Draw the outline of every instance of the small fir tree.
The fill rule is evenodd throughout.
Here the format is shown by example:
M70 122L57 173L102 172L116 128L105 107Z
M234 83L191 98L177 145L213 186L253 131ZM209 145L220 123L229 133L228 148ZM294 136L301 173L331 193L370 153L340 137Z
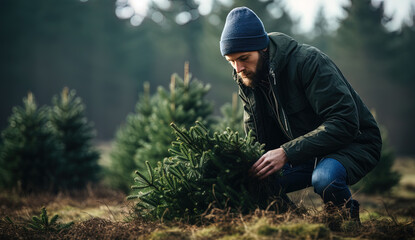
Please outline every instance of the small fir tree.
M196 80L190 81L190 75L186 68L184 79L181 79L177 74L173 74L171 78L170 88L169 92L160 86L158 89L158 101L155 101L153 113L150 117L147 133L149 140L148 142L144 142L142 147L138 149L135 158L137 168L141 171L146 172L146 168L145 161L149 161L153 167L160 159L169 156L168 149L175 137L170 125L172 122L181 127L190 127L196 121L200 121L210 126L211 122L209 117L213 110L213 104L204 98L211 86L205 85Z
M218 131L229 128L232 130L241 134L244 133L243 124L243 109L242 105L238 101L238 97L236 93L235 92L232 96L232 103L226 103L222 106L220 110L222 114L222 117L218 119L217 124L213 127Z
M269 183L265 181L260 182L248 176L248 171L252 165L264 152L262 145L255 141L251 134L244 138L240 138L238 133L228 129L222 133L215 132L212 137L204 125L198 122L190 130L180 129L172 123L177 139L169 150L171 156L165 159L154 168L147 162L147 174L136 171L137 176L134 180L139 184L131 188L142 190L136 195L131 195L127 199L138 199L137 212L145 217L149 217L169 219L182 218L193 220L198 217L210 207L227 208L244 212L258 208L266 208L275 195L285 196L285 194L274 188L273 179L268 177Z
M390 145L388 140L387 131L384 126L380 126L381 133L382 139L382 145L381 156L378 165L369 173L356 184L353 187L354 190L363 192L368 194L372 194L387 193L391 190L391 188L399 183L401 175L396 171L392 171L392 167L395 160L395 155L393 149Z
M69 228L73 225L73 222L69 222L64 224L59 223L58 221L59 215L54 215L53 217L49 219L46 208L42 206L41 212L39 216L33 216L31 220L24 229L26 230L30 229L37 232L61 232ZM10 218L9 219L11 222Z
M117 170L117 174L125 177L118 178L124 182L118 182L118 187L126 191L131 184L130 175L137 169L142 172L146 173L146 160L153 166L161 159L168 156L168 149L174 138L173 130L169 126L170 122L174 122L181 127L188 127L198 120L210 126L211 122L209 117L213 110L213 106L211 102L207 101L205 97L211 86L202 84L199 80L192 80L186 62L184 78L180 78L176 73L171 76L170 91L166 91L163 87L159 87L156 94L150 98L148 94L139 100L135 114L128 117L126 125L121 128L117 134L114 149L111 155L111 162L112 169ZM127 175L128 180L124 181Z
M99 153L93 149L92 140L95 135L92 124L89 123L85 115L85 107L80 98L76 96L75 90L71 90L64 88L60 97L56 96L53 97L53 107L50 116L50 121L57 139L63 145L62 154L62 160L57 171L59 179L59 187L64 189L83 188L87 182L93 182L98 179L99 167L98 163Z
M157 102L157 95L151 98L150 93L150 83L144 83L144 92L140 97L136 105L136 109L134 114L129 114L127 117L126 122L117 132L113 149L110 154L111 159L110 168L108 171L111 180L109 183L112 187L118 188L126 192L129 190L129 186L133 183L132 177L137 166L134 160L137 150L142 147L143 143L150 141L148 135L149 118L153 111L153 106L152 102Z
M56 139L54 135L51 127L48 123L48 118L49 108L45 107L38 108L33 97L32 93L29 93L27 98L23 98L23 107L18 106L13 108L12 114L9 119L9 125L2 133L3 146L0 155L0 166L2 174L0 186L7 189L17 188L25 191L44 190L53 190L56 186L56 173L61 157L61 151L62 147Z

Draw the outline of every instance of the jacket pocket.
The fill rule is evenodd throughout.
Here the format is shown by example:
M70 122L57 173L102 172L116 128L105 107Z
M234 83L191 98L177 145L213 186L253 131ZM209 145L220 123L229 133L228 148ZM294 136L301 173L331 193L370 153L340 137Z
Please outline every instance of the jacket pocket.
M287 103L285 109L293 136L293 137L297 137L305 134L313 130L318 127L321 123L318 116L315 113L307 101L300 98L295 99L290 99Z

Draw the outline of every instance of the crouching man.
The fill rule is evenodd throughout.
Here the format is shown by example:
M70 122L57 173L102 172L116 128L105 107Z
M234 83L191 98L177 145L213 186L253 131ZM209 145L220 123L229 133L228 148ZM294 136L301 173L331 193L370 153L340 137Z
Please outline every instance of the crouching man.
M359 222L359 204L351 195L348 185L353 185L375 167L379 160L382 142L379 129L373 116L338 68L326 55L314 47L299 43L285 34L276 32L267 33L261 21L253 11L246 7L234 8L228 15L220 40L220 52L233 67L233 78L239 86L239 95L244 105L244 125L246 133L252 129L258 141L265 144L266 153L253 165L250 171L251 175L260 179L265 179L281 169L284 175L274 182L288 193L311 186L320 195L327 207L330 203L332 208L326 207L328 212L336 208L345 207L349 217Z

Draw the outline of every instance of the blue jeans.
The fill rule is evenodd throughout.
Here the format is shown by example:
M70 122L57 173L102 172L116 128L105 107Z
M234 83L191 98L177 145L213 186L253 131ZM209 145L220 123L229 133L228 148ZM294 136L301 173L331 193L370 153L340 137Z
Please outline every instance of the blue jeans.
M281 188L287 193L313 186L316 193L320 195L325 203L332 202L335 206L340 206L351 200L351 193L347 185L347 172L340 162L331 158L323 158L314 169L314 161L292 167L286 163L282 169L284 175L276 179Z

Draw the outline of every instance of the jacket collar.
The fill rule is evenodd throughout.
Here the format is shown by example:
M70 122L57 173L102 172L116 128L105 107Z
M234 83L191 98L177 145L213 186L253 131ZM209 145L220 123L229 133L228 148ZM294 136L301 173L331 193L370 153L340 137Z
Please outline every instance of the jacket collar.
M298 42L289 36L285 34L278 32L268 33L270 40L268 47L269 55L269 72L275 79L275 75L279 75L279 74L286 66L291 55L298 45ZM243 86L235 70L233 68L233 79L241 86Z
M277 32L273 32L268 34L269 38L270 38L270 42L268 46L269 54L270 59L269 64L270 73L274 73L278 75L286 66L291 55L298 45L298 42L289 36L285 34Z

